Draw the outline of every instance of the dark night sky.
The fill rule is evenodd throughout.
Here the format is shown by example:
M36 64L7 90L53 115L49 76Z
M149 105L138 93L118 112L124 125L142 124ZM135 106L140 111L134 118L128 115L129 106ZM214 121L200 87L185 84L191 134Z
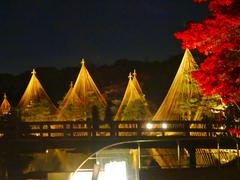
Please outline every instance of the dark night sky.
M74 66L79 66L79 61L80 57L85 57L88 63L103 64L108 63L112 63L117 59L123 58L143 60L145 59L162 61L181 52L180 42L174 38L173 32L183 30L188 21L198 21L207 16L207 8L206 4L201 5L193 3L192 0L85 0L19 0L5 0L0 2L0 73L18 73L39 66L53 66L57 67Z

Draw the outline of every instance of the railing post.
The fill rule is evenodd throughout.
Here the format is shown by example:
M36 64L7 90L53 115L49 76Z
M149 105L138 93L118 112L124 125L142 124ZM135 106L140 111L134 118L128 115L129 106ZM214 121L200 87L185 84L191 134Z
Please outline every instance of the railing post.
M87 124L87 129L88 135L89 137L93 135L92 127L92 123L91 120L88 119L86 122Z
M43 129L43 125L39 125L39 129L40 133L39 132L41 138L42 136L43 138L43 131L42 133ZM31 125L30 129L32 130L33 128Z
M48 130L48 137L51 137L51 131L50 133L51 129L51 125L49 124L47 124Z
M73 123L72 122L68 125L70 125L70 137L73 137Z
M190 134L189 129L190 131L189 122L188 121L184 121L184 126L185 136L189 136Z
M119 136L119 125L118 121L114 121L114 136Z
M138 121L137 124L137 135L140 136L142 135L142 125L141 121Z
M63 136L66 137L68 136L67 128L67 124L64 123L63 125L63 129L64 133Z
M109 123L110 129L110 135L113 136L114 136L114 121L113 120Z

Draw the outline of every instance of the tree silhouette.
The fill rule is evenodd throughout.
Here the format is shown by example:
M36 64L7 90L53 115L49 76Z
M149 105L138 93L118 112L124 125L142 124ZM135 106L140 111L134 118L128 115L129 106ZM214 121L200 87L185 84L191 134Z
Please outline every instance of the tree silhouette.
M99 115L99 111L97 106L93 106L92 109L92 123L93 131L94 135L96 135L96 131L98 130L100 122Z
M105 111L105 122L109 124L110 126L110 128L113 120L113 113L111 108L113 105L111 101L108 101L107 104Z

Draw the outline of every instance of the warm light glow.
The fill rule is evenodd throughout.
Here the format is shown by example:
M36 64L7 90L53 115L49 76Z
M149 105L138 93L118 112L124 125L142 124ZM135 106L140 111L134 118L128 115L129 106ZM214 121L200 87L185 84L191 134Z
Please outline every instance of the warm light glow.
M91 180L92 178L92 172L78 172L74 174L70 177L70 180Z
M147 129L152 129L153 127L152 123L147 123L146 126Z
M163 129L167 129L168 127L169 126L165 123L163 123L162 126Z
M146 118L151 119L152 115L149 109L148 104L146 100L142 90L136 76L137 76L137 74L135 70L134 73L132 73L130 72L128 77L129 79L127 87L125 91L125 93L120 105L114 118L114 120L130 120L128 119L135 120L146 120Z
M127 180L127 175L126 162L124 161L119 162L113 161L115 162L106 163L104 169L104 171L100 171L99 173L98 180L113 180L111 179L118 180ZM80 171L71 175L70 180L91 180L92 178L92 172L88 171Z
M222 126L219 128L222 130L225 128Z
M1 105L0 108L0 117L2 115L9 114L11 109L11 106L8 100L7 101L7 96L5 92L4 94L4 100L3 100Z
M85 65L85 63L84 59L82 59L81 64L81 68L76 81L74 85L71 85L69 90L63 100L60 104L59 108L60 108L62 114L61 118L71 120L77 119L81 119L85 120L91 117L92 113L92 108L93 106L97 106L99 113L100 119L104 119L104 109L107 103L104 97L100 92L88 71Z
M220 113L220 110L212 109L211 108L211 112L214 113Z
M59 112L58 110L47 94L40 82L36 76L36 71L33 69L31 78L25 91L19 103L19 108L22 120L25 121L30 121L49 120L51 117L51 120L56 119Z
M179 115L181 111L184 111L184 106L180 106L180 104L184 104L188 102L193 98L200 96L200 92L199 88L196 83L195 79L193 79L191 75L193 70L194 72L197 68L197 64L194 59L191 53L187 48L180 64L179 68L167 94L164 99L156 114L154 115L153 120L175 120L179 119ZM184 117L180 117L186 120L190 120L195 113L189 114L191 113L187 113Z
M126 163L125 161L118 162L114 161L115 162L111 162L106 164L105 165L104 180L110 180L114 179L115 180L127 180L127 176Z

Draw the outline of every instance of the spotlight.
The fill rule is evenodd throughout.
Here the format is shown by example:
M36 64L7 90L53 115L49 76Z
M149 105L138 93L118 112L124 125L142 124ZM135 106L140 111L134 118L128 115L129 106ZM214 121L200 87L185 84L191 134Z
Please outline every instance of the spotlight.
M167 129L168 127L166 123L163 123L162 126L163 129Z
M147 123L146 126L147 129L152 129L153 127L152 123Z

